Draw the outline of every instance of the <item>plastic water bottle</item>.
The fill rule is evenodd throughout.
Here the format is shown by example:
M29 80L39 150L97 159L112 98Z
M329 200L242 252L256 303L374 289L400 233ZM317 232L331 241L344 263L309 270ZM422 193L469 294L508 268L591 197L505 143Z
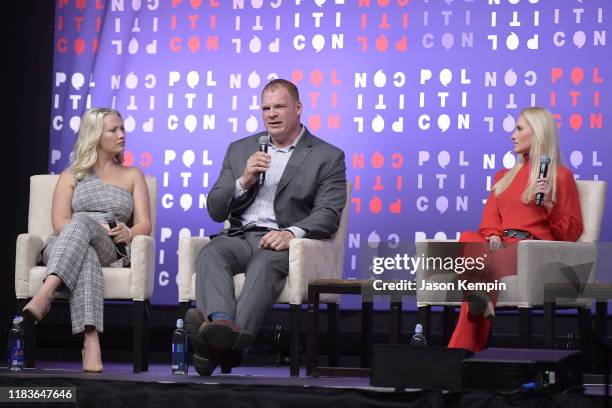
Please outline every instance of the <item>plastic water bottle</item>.
M22 324L23 320L23 316L15 316L13 320L13 325L9 333L8 354L8 369L14 371L19 371L23 369L24 363L24 348L23 329Z
M413 336L412 336L410 344L413 346L426 346L427 344L426 338L423 334L423 328L421 324L420 323L415 326L415 331Z
M188 360L187 337L184 328L184 323L182 319L178 319L176 323L176 328L173 333L172 338L172 374L185 375L188 373Z

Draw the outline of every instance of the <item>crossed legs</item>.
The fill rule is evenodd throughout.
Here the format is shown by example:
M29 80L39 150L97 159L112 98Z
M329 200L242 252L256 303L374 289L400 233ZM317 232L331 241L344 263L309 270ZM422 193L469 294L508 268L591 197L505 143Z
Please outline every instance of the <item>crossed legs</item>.
M465 299L461 305L458 321L448 346L450 348L459 348L466 349L476 352L482 351L486 347L491 327L491 320L495 315L494 310L499 293L492 290L485 293L474 292L464 293ZM517 261L516 256L516 249L517 239L503 238L504 248L493 252L489 251L489 242L477 232L469 231L463 231L459 241L465 244L463 256L476 257L487 255L484 273L474 275L466 274L465 279L474 282L495 282L503 277L516 274Z
M265 232L248 231L236 236L219 235L202 249L197 260L196 291L196 301L198 308L207 313L207 317L212 320L220 314L224 321L210 322L203 321L195 334L193 324L186 328L191 327L190 337L196 336L206 342L205 346L198 340L192 342L198 355L198 347L214 361L204 370L204 375L210 374L217 362L222 365L230 358L235 364L242 359L243 352L247 349L260 327L266 314L270 309L284 286L288 270L288 251L276 251L259 248L259 242ZM239 273L245 273L245 281L243 289L236 299L233 276ZM199 321L195 312L191 312L186 320ZM239 359L236 352L240 353Z
M85 371L102 372L101 352L98 333L103 331L103 278L101 266L111 264L117 257L115 247L102 226L92 218L83 213L75 213L70 223L65 226L57 237L50 240L43 254L43 261L47 266L48 273L41 288L22 311L36 321L40 321L49 310L56 291L62 286L70 291L70 306L73 334L84 333L83 356L83 367Z
M258 244L265 232L247 232L239 236L217 236L201 250L197 260L196 291L196 303L199 308L209 315L215 312L220 312L234 317L236 324L255 337L265 316L282 290L288 273L288 251L277 251L258 248ZM245 272L245 280L244 287L236 300L233 275Z

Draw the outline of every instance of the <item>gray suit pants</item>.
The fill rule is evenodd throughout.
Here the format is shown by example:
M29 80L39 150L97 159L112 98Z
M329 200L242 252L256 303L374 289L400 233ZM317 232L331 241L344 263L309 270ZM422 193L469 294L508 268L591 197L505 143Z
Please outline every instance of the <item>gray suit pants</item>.
M255 336L260 328L265 315L271 308L284 286L289 267L288 250L278 251L259 248L258 244L265 231L240 231L235 236L219 235L213 238L200 252L197 259L196 288L196 305L207 314L222 312L235 316L235 322L245 331ZM235 298L233 276L240 273L246 273L244 286L237 299Z
M103 305L104 285L102 267L109 265L117 259L116 247L104 228L93 218L85 213L75 213L69 223L65 225L58 236L53 235L49 239L43 253L43 261L47 268L47 275L54 274L60 277L65 286L70 292L69 300L73 335L84 331L85 326L94 326L98 332L103 332Z

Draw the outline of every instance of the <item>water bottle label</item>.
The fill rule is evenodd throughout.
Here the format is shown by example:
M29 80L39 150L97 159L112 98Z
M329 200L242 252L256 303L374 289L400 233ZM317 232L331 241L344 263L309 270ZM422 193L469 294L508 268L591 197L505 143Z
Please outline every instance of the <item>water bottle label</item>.
M180 352L180 353L184 352L184 344L180 343L173 343L172 346L172 352Z

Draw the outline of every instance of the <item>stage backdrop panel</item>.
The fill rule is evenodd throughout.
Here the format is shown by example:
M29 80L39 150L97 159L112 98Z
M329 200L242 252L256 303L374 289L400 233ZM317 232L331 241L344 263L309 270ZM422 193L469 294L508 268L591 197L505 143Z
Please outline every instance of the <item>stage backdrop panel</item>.
M368 274L359 271L359 251L364 245L391 245L423 238L456 238L461 230L477 228L494 173L515 163L510 136L520 108L535 105L548 106L558 120L565 162L578 178L609 180L612 170L605 142L610 136L610 53L607 39L612 5L608 0L571 1L517 0L180 0L57 0L49 165L49 172L61 172L67 165L82 113L91 106L110 106L122 112L127 132L125 165L136 166L159 180L156 269L154 304L176 304L177 248L181 236L202 236L217 232L222 225L212 222L206 211L206 197L217 176L229 142L264 129L260 113L260 90L267 81L281 76L298 84L304 105L303 122L310 131L345 150L349 179L353 184L345 273L350 278ZM602 241L612 237L608 222L612 203L608 200Z

